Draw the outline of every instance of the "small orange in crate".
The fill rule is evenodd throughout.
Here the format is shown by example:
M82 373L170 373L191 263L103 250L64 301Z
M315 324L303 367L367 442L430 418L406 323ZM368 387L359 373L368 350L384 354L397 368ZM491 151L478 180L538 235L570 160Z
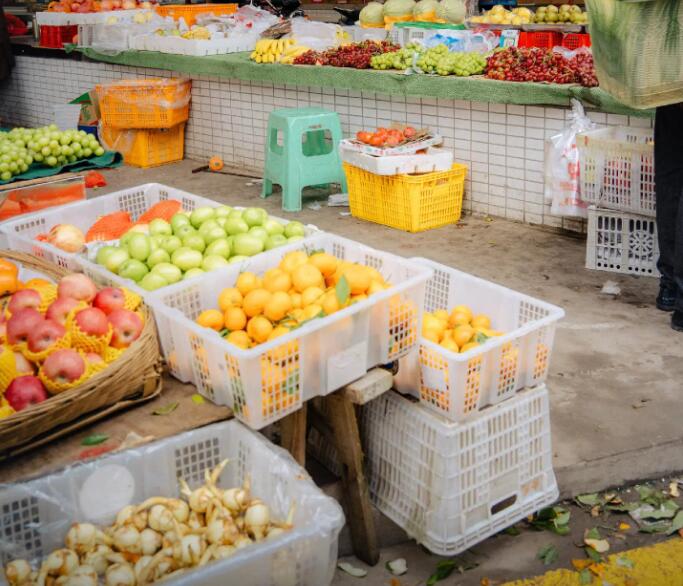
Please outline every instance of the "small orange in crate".
M468 166L457 163L448 171L411 175L380 176L351 165L344 163L348 187L350 208L352 216L409 232L423 231L455 223L460 219L464 192L464 183Z

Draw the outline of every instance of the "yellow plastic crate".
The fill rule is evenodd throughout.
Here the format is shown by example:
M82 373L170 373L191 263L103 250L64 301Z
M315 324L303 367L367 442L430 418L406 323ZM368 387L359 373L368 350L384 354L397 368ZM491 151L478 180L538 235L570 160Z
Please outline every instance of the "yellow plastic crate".
M161 165L182 160L184 155L184 136L185 122L168 129L119 129L102 126L101 139L110 149L121 152L127 164L144 168Z
M345 163L344 168L347 180L351 214L355 217L410 232L418 232L455 223L460 219L461 215L467 165L455 163L449 171L410 175L380 176Z
M161 17L171 16L174 20L178 20L182 17L188 26L192 26L196 23L196 19L199 14L203 14L210 13L216 16L230 15L236 12L238 4L233 3L229 4L213 4L167 5L160 5L155 8L157 12Z

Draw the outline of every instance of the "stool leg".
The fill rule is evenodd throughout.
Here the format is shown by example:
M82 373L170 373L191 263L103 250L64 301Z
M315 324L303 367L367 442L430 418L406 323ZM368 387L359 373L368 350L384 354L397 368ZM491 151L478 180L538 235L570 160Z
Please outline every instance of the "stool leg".
M378 563L380 554L377 543L377 538L368 488L362 465L363 456L354 405L343 393L337 392L325 397L330 425L336 441L336 446L342 465L342 480L344 487L346 517L350 528L354 552L359 559L373 566Z
M307 406L305 402L300 409L283 418L280 425L281 439L281 446L288 451L301 466L305 466L306 454L306 438Z
M261 198L266 198L271 195L272 195L273 188L273 184L271 180L264 178L263 181L261 193Z

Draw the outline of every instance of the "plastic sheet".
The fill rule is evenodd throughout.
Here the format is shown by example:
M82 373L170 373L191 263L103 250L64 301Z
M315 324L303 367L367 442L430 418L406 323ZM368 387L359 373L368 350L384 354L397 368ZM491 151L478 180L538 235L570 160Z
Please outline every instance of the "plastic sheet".
M121 508L153 496L178 497L179 493L177 478L183 477L192 488L203 483L204 469L213 467L226 458L231 459L217 483L222 487L240 486L248 475L251 479L253 495L268 504L273 519L284 521L292 503L295 507L294 527L283 535L239 550L228 559L211 563L163 583L172 585L200 584L204 586L223 586L227 583L243 586L323 586L330 583L336 562L338 534L344 523L344 516L338 503L318 489L307 474L287 453L233 419L98 459L94 462L78 464L25 483L0 485L0 560L5 563L18 557L36 561L63 545L65 535L71 524L77 522L111 523Z

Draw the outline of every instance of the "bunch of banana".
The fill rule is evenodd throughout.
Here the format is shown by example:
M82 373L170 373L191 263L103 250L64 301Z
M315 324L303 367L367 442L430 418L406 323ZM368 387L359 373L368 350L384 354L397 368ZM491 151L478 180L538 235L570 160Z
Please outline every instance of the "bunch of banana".
M210 40L211 36L210 32L206 27L197 26L181 34L182 38L193 40Z
M255 49L251 54L250 58L258 63L272 63L281 62L282 59L292 53L300 47L296 44L296 40L291 37L286 39L260 39L256 44Z
M302 45L294 45L286 49L284 53L280 58L279 62L283 64L294 64L294 59L300 55L309 51L310 47Z

